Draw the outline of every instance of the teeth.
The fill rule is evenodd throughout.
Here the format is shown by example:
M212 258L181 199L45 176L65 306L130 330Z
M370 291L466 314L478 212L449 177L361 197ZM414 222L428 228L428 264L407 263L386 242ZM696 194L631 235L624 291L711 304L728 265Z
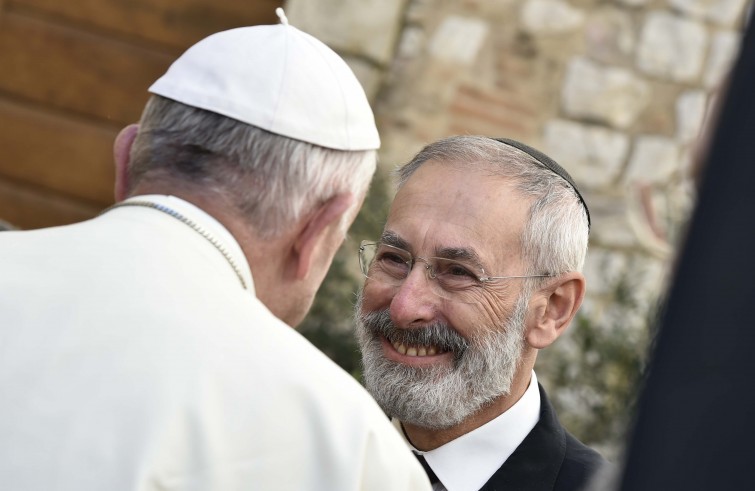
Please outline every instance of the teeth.
M401 354L414 357L419 356L419 357L430 356L436 355L439 351L435 346L417 346L411 345L407 346L397 341L392 343L395 350Z

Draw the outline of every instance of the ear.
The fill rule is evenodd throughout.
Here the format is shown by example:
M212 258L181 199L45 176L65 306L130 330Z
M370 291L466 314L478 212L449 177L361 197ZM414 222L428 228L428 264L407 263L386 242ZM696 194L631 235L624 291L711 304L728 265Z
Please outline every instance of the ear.
M136 124L131 124L121 130L115 139L113 151L114 155L115 171L115 198L116 202L124 200L127 196L129 187L128 174L128 170L130 162L130 154L131 148L138 132L139 126Z
M295 261L295 277L300 280L306 278L314 266L314 261L319 257L317 253L329 236L332 229L340 225L341 217L354 205L355 197L350 193L342 193L334 196L322 204L312 213L307 218L296 238L294 245Z
M554 282L550 283L532 297L530 305L530 316L525 337L528 344L537 349L545 348L554 342L566 329L576 314L584 298L586 283L584 276L578 272L569 272L558 277Z

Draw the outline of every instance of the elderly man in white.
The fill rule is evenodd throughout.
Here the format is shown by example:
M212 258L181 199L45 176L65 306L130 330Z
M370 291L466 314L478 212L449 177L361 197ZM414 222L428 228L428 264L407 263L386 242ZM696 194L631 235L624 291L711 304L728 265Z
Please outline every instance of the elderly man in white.
M25 232L7 232L0 236L0 448L0 481L2 489L47 490L391 490L430 489L425 474L380 409L359 385L290 327L301 321L364 197L374 169L378 135L366 97L348 66L325 45L287 24L283 15L281 25L240 28L213 35L187 50L155 84L140 123L122 130L115 143L117 204L92 220L68 226Z

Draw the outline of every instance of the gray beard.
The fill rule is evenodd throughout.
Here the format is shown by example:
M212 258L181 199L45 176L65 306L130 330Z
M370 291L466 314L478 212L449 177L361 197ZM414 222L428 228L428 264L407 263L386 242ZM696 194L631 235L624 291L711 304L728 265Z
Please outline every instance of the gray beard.
M438 323L419 329L399 329L391 322L388 310L362 313L362 294L360 290L356 306L356 332L362 355L363 373L366 388L386 413L402 421L426 428L443 429L456 425L498 397L508 394L521 357L524 343L524 321L529 297L523 294L518 298L513 312L501 327L478 327L479 334L468 340L446 324ZM436 345L454 354L453 366L411 367L384 358L381 337L407 344Z

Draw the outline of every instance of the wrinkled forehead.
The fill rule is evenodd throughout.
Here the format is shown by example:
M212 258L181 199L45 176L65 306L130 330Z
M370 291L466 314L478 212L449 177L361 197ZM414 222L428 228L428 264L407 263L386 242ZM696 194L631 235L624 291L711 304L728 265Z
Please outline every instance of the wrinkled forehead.
M474 252L482 263L489 265L504 260L510 263L512 257L520 258L521 236L531 202L515 189L514 183L510 178L495 176L478 169L469 169L431 161L424 164L410 177L397 193L391 207L385 229L386 236L416 255L447 257L456 249L458 254L465 250Z

